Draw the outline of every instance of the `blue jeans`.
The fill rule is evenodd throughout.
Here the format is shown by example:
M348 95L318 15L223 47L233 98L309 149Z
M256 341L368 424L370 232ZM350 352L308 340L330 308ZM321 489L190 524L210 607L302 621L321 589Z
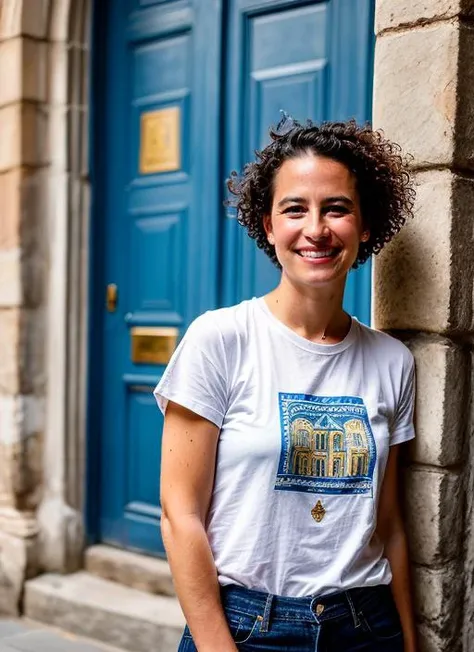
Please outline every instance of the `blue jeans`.
M389 586L382 586L354 589L324 597L286 598L246 589L233 585L222 588L221 594L223 606L231 632L238 649L243 652L274 651L315 652L404 652L403 636L399 616ZM178 648L179 652L193 652L197 650L187 626Z

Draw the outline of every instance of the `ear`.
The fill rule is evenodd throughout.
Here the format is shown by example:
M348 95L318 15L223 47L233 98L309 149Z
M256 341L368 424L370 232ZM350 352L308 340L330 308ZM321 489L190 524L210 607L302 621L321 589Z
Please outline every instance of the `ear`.
M268 242L272 245L274 245L275 244L272 227L271 220L271 216L266 214L263 218L263 225L267 238Z
M370 236L370 231L367 229L362 232L360 239L361 242L366 242L369 240Z

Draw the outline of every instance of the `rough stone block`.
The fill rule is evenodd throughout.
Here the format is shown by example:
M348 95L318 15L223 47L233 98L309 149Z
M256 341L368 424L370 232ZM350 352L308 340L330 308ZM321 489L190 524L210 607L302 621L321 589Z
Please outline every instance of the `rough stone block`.
M0 175L0 249L12 249L18 247L20 242L20 225L21 219L20 202L20 194L22 179L22 171L18 168L9 171Z
M165 652L176 649L184 624L184 620L176 598L151 595L98 578L83 572L68 576L46 575L26 583L25 592L25 614L32 619L62 628L89 638L103 641L121 648L138 652Z
M43 395L45 387L44 366L45 350L45 333L44 310L31 310L13 308L0 310L0 393L5 395L24 394L30 394Z
M24 103L18 103L5 106L0 109L0 141L3 145L0 149L0 172L16 168L22 165L39 166L47 162L46 138L47 134L47 116L45 110L40 105Z
M399 32L388 32L377 39L375 61L373 122L375 127L381 127L389 138L399 143L403 150L412 154L416 166L438 165L474 167L474 150L473 145L474 129L471 118L474 112L474 96L470 90L474 77L474 31L454 20L430 24L425 27Z
M456 558L461 549L461 534L463 525L462 510L462 482L460 476L454 472L429 470L414 466L407 470L405 481L406 513L407 530L412 560L416 563L424 565L433 565L445 563Z
M20 509L32 510L37 506L42 488L43 450L44 408L44 400L33 396L18 396L12 397L0 396L0 495L2 503Z
M19 604L23 589L24 582L28 575L28 570L30 565L34 564L34 540L16 536L3 532L0 528L0 613L11 615L19 615Z
M20 333L20 313L18 309L4 309L0 311L0 393L4 394L13 395L19 391L19 355Z
M7 446L12 446L20 443L30 436L43 431L44 427L44 399L33 396L4 396L0 395L0 443Z
M22 297L20 258L20 251L18 248L5 251L0 251L0 308L4 308L17 307L21 305Z
M46 101L47 85L47 59L46 44L29 38L18 37L13 39L0 43L0 106L21 101L23 99L42 102Z
M461 626L463 606L463 575L458 563L455 562L441 569L431 569L419 566L415 566L413 570L413 580L415 595L415 609L417 617L435 633L441 639L448 641L453 641L459 633Z
M417 630L420 648L420 652L470 652L469 648L462 648L462 642L459 635L455 639L443 637L434 632L428 625L422 624L418 624Z
M395 239L375 258L374 271L374 313L376 326L381 329L414 330L437 333L464 332L472 330L472 321L474 258L471 253L474 247L474 234L469 217L474 213L474 181L453 174L448 170L431 170L415 174L417 194L414 219L409 221Z
M32 36L43 40L47 36L48 14L50 0L3 0L0 4L0 39L9 39L23 34Z
M104 545L97 545L87 548L85 555L85 569L89 572L103 578L150 593L171 596L175 595L170 569L166 561L149 557L131 552L114 548Z
M50 28L50 40L66 42L69 40L70 18L71 3L70 0L58 0L55 4L55 11L52 12Z
M396 28L406 26L422 25L432 21L441 20L446 20L458 16L469 16L474 14L474 6L470 0L377 0L376 7L375 28L377 33L383 30Z
M49 51L49 64L50 68L54 73L51 78L50 89L50 101L52 105L66 106L68 98L68 82L70 82L68 75L68 48L66 42L55 42L50 44Z
M416 366L416 381L417 387L415 409L415 417L416 437L411 444L411 461L438 466L452 466L461 462L463 453L463 435L466 402L465 389L467 381L467 360L461 348L445 339L428 336L420 336L407 342L415 358Z

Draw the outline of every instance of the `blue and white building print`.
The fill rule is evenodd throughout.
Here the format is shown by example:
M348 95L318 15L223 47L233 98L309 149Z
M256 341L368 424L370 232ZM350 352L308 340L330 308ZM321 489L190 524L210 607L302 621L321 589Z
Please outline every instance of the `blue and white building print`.
M281 453L275 488L277 490L297 491L314 493L353 494L372 493L374 468L376 460L376 447L365 404L360 397L321 397L301 394L279 393L279 401L282 443Z

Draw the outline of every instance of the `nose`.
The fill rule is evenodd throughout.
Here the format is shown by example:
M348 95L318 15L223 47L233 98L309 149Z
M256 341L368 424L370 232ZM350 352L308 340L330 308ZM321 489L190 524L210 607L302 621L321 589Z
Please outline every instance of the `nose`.
M330 233L329 228L326 222L325 217L319 210L316 210L308 212L303 231L304 235L311 240L317 240L328 237Z

